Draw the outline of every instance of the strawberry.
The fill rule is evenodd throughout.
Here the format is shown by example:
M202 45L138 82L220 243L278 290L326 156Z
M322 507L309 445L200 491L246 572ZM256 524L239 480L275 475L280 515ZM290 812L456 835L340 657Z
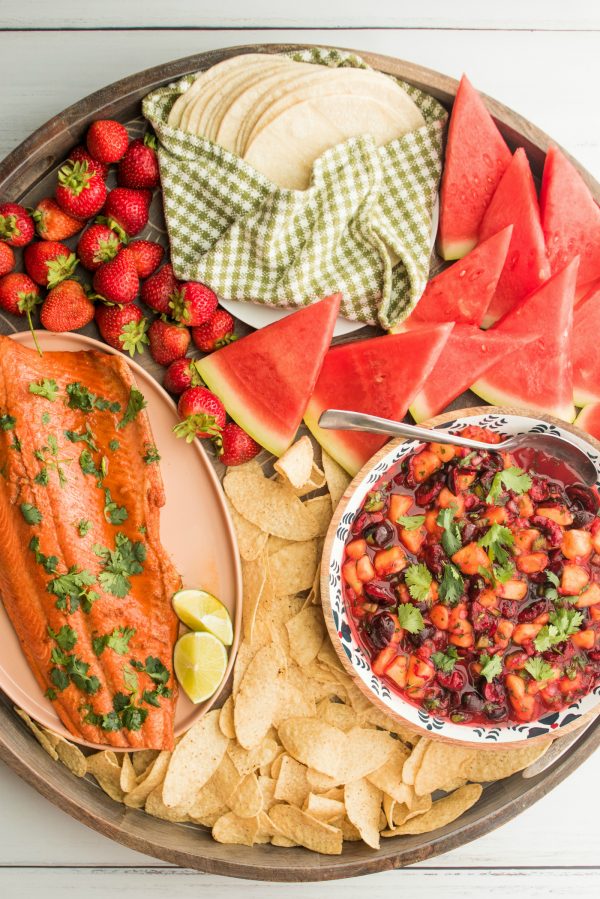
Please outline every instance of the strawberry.
M242 464L254 458L261 450L260 445L236 423L230 422L225 425L220 434L214 440L218 456L221 462L228 467Z
M96 271L103 263L112 260L121 248L121 241L116 233L105 224L92 224L82 235L77 246L77 254L82 265L90 271Z
M0 203L0 240L4 241L10 245L16 247L20 247L30 243L35 234L35 230L33 220L27 211L22 205L14 203Z
M15 268L15 258L13 250L7 243L0 241L0 276L10 273Z
M117 349L128 352L133 357L136 352L144 353L144 345L149 343L146 332L149 323L137 305L116 306L112 305L98 304L95 313L95 320L102 337L109 345Z
M69 161L76 162L87 162L89 170L98 173L104 181L108 177L109 171L108 165L100 162L92 157L85 146L79 145L69 153Z
M93 283L94 290L103 299L113 303L124 305L133 302L139 291L139 281L133 257L126 248L120 250L115 258L102 264L94 274Z
M24 265L27 272L34 281L41 286L52 288L65 279L72 276L78 263L77 258L64 243L53 241L36 241L25 249L23 256Z
M94 304L87 294L82 284L74 279L69 279L63 281L51 290L46 297L41 307L40 320L43 326L49 331L58 332L74 331L82 328L94 319Z
M29 325L38 353L42 356L34 331L32 319L32 312L38 304L42 302L39 288L36 284L28 275L18 272L13 272L0 277L0 308L10 313L20 316L26 315Z
M180 358L171 363L165 374L163 381L163 385L168 392L179 395L189 388L195 386L203 386L203 382L199 374L196 361L188 358Z
M196 437L200 439L218 437L225 426L226 418L225 408L217 396L205 387L198 386L187 389L181 396L178 403L178 413L183 420L173 428L175 435L183 438L189 443Z
M148 331L151 357L160 365L168 366L175 360L185 356L189 347L190 337L188 329L161 319L156 319L151 325Z
M133 140L129 145L125 154L119 163L117 173L118 186L137 189L144 188L153 189L159 185L159 171L156 150L156 140L151 134L146 134L143 139Z
M176 291L179 284L173 272L171 263L165 265L142 285L141 292L141 300L152 309L161 314L168 314L170 311L170 299L172 294Z
M43 240L60 241L68 238L79 232L84 225L80 220L69 215L60 208L54 199L48 197L41 200L33 211L32 216L36 224L37 233Z
M212 315L208 321L192 329L192 339L195 344L202 352L209 353L237 339L233 332L234 326L234 319L225 309L217 309Z
M83 220L89 219L100 211L105 202L107 193L105 182L97 171L92 170L88 162L84 160L80 162L68 162L59 170L58 179L58 185L55 192L56 201L63 211L76 218Z
M137 240L130 243L128 246L129 251L134 254L134 259L139 278L142 279L148 278L158 267L161 262L164 255L164 250L162 246L155 242L147 240Z
M104 211L103 221L116 231L123 239L137 235L146 225L148 221L150 203L152 198L151 192L147 190L136 190L118 187L112 190L108 195Z
M107 119L94 121L89 127L86 137L87 148L92 157L102 163L107 164L118 162L126 152L129 140L126 128L119 122Z
M169 304L172 317L183 324L194 327L207 322L214 312L217 306L217 298L215 293L204 284L197 282L184 282L172 296Z

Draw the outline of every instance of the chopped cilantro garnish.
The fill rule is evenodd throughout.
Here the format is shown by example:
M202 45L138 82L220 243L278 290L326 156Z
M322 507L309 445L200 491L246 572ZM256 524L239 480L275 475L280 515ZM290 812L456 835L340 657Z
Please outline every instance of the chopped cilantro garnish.
M450 557L460 550L462 543L460 531L458 524L454 519L455 509L451 507L441 509L437 517L436 522L443 530L441 541L444 551Z
M47 486L49 482L49 477L47 467L43 466L34 478L35 483L41 486Z
M506 549L514 544L514 537L512 531L508 528L499 524L493 523L484 536L478 541L479 546L487 550L491 563L497 562L501 566L506 566L509 561L509 555Z
M59 666L52 669L50 675L52 682L59 691L65 690L71 681L77 688L90 695L96 694L101 686L98 676L88 674L90 665L74 655L67 655L64 651L53 649L51 656L52 661Z
M420 527L424 524L425 519L425 515L414 515L410 516L401 516L397 519L397 523L407 530L414 530Z
M147 403L142 393L136 388L132 386L130 390L130 393L126 410L122 419L117 425L117 429L121 429L136 418L140 411L146 407Z
M73 649L77 642L77 634L75 630L68 625L63 625L57 633L49 626L47 627L48 635L55 640L58 645L63 652L69 652Z
M135 628L121 627L117 627L110 634L106 634L100 637L93 637L92 642L94 653L99 657L105 648L110 648L119 655L124 655L127 653L129 640L135 635Z
M146 525L140 525L138 528L138 532L143 535L146 535L147 531L147 529Z
M58 558L55 556L47 556L39 551L39 537L35 536L30 539L29 548L34 554L36 563L41 565L48 574L55 574L58 563Z
M91 451L97 451L98 448L95 442L93 434L88 422L84 431L80 433L75 432L71 430L65 430L65 435L72 443L85 442Z
M455 646L449 645L445 652L438 651L432 654L431 658L436 668L437 669L445 673L451 673L454 669L456 662L459 658L457 650Z
M0 430L7 432L13 430L16 424L16 419L14 416L7 414L2 414L0 417Z
M558 588L560 584L560 581L557 575L551 570L546 570L546 578L553 586Z
M84 706L86 712L83 721L92 725L100 727L106 731L117 731L123 728L133 731L139 730L147 718L148 710L132 704L132 697L119 692L113 698L113 709L110 713L101 715L94 712L91 706Z
M547 680L553 676L553 669L542 657L537 656L529 659L524 666L525 670L537 681L542 681Z
M40 382L29 384L29 392L47 399L54 403L58 396L59 390L57 382L53 379L43 378Z
M50 415L47 411L42 414L41 418L41 422L43 425L47 425L51 422L51 417Z
M97 593L88 588L96 582L94 577L87 569L79 570L76 566L72 566L66 574L59 575L50 581L47 586L47 591L57 597L56 607L62 611L73 613L81 606L85 612L89 612L93 603L98 597Z
M432 581L432 575L423 563L410 565L406 570L405 575L405 581L409 589L411 597L419 601L423 601L427 599L429 595L429 591Z
M139 687L139 681L136 672L125 666L123 669L123 679L126 686L131 692L137 694Z
M119 440L115 439L111 439L111 440L108 445L109 451L114 452L118 450L120 446L120 444Z
M514 465L499 472L494 475L490 489L486 499L486 503L493 504L498 498L503 488L507 491L511 490L517 494L522 494L529 490L532 484L531 477L520 468Z
M30 525L38 525L42 520L42 514L36 506L30 503L23 503L19 506L25 522Z
M48 482L48 474L47 469L51 469L56 471L59 481L60 486L63 487L67 484L67 479L62 466L71 463L71 459L65 458L58 458L59 449L57 440L55 436L50 434L47 439L47 444L38 449L34 450L34 457L43 464L36 478L36 482L46 486ZM41 479L38 482L37 478Z
M123 729L124 728L131 731L137 731L141 729L148 715L148 710L132 705L128 705L123 711L121 717Z
M114 525L122 524L128 518L128 514L127 510L124 506L120 506L112 500L110 491L107 487L105 490L105 502L104 513L106 521Z
M74 382L66 386L67 400L67 404L69 408L78 409L86 413L92 412L94 408L101 411L110 411L117 414L121 409L121 405L117 402L111 402L94 394L87 388L79 382Z
M407 631L413 634L417 633L424 628L424 621L421 613L419 609L411 603L400 604L397 612L400 625Z
M88 520L83 519L78 522L75 525L78 531L80 537L85 537L92 528L92 522Z
M141 573L143 569L142 563L146 560L146 548L144 544L138 541L134 543L127 538L125 534L118 532L115 539L115 549L111 550L98 544L94 545L94 551L103 561L103 569L99 575L98 580L105 591L119 598L123 598L127 595L131 588L129 576Z
M84 474L92 475L100 479L101 474L97 467L90 451L86 449L80 454L79 461L80 466Z
M144 664L131 658L130 665L137 671L147 673L150 678L157 684L166 684L170 676L170 672L158 657L147 656ZM406 604L402 608L408 606L418 612L411 604Z
M13 433L13 441L10 447L13 450L20 453L22 450L22 445L21 441L17 435Z
M479 663L482 667L481 671L481 675L489 683L502 672L502 662L499 656L497 655L490 656L486 654L482 654L479 658Z
M443 604L451 606L457 604L464 591L464 580L458 568L452 563L444 563L443 576L439 588L439 599Z
M146 444L146 449L145 453L143 457L143 461L147 464L157 463L160 461L161 457L155 445L150 444Z
M534 646L538 652L545 652L553 646L562 642L574 633L578 632L583 621L583 614L575 609L560 608L549 613L549 623L543 626L534 639Z
M51 669L50 674L50 679L58 691L63 691L69 686L69 678L66 672L59 668L56 667Z

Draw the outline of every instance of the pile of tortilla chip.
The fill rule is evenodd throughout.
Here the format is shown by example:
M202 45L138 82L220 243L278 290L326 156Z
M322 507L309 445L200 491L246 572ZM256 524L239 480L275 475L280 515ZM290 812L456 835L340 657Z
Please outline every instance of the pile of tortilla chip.
M341 854L344 840L361 840L377 850L381 837L426 833L445 826L467 811L481 797L481 783L505 778L534 762L550 743L490 753L422 738L374 707L345 672L327 634L319 601L318 568L323 542L333 511L348 484L348 476L324 453L321 470L314 462L312 442L304 436L274 464L275 474L268 478L256 460L228 471L223 484L232 511L242 559L244 595L243 637L235 663L232 693L221 708L208 712L178 741L173 752L142 751L131 753L99 752L83 758L86 770L113 799L168 821L191 822L210 828L215 841L232 844L270 843L282 847L301 846L322 854ZM30 722L36 736L49 752L67 764L65 741Z

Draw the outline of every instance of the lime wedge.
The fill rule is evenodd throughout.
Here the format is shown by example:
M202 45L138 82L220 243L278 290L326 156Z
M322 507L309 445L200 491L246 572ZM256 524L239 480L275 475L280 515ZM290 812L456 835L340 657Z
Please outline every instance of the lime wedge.
M221 641L211 634L204 632L189 632L181 637L176 644L174 654L174 666L176 676L182 688L193 703L201 703L213 695L222 681L227 665L228 658L226 649Z
M173 597L173 606L176 613L182 622L191 629L195 631L205 631L215 636L226 646L231 646L233 639L233 632L232 623L228 612L224 605L215 597L206 591L193 589L186 589L177 592Z

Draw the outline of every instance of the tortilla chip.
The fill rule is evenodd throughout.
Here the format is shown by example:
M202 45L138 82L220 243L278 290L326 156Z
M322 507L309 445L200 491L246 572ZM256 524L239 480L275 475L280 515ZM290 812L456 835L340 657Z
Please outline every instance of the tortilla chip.
M123 801L128 806L134 808L142 808L151 792L160 785L161 789L168 768L171 757L171 752L167 751L162 751L148 767L144 773L138 776L137 784L130 792L126 794Z
M402 780L403 767L410 752L399 741L395 741L395 745L389 757L383 765L368 775L368 780L378 788L398 802L409 802L413 792L412 788Z
M287 622L286 626L290 643L290 650L293 660L302 668L308 666L316 657L322 644L325 630L322 610L314 605L305 608Z
M132 762L137 778L145 774L150 766L159 755L159 750L141 750L132 752Z
M338 782L335 777L332 777L313 768L309 767L307 769L307 780L311 791L321 794L326 793L338 786Z
M429 742L426 738L421 737L418 742L414 746L410 755L405 762L403 767L402 778L404 782L410 785L414 785L415 780L418 769L421 763Z
M281 549L289 546L294 545L295 541L292 541L271 535L268 535L268 546L267 546L269 557L270 557L276 553Z
M269 813L270 818L289 840L321 854L338 855L342 850L342 834L341 830L323 822L294 806L281 804L273 806Z
M317 536L319 529L318 521L288 486L266 478L258 466L241 465L229 468L223 482L224 490L238 513L264 531L292 541L309 540Z
M254 524L239 514L233 505L226 499L228 507L232 520L237 539L238 547L241 558L245 561L253 561L260 556L266 545L268 538L268 533L262 530Z
M262 798L262 809L267 812L275 802L275 795L274 797L276 783L275 779L269 776L263 775L258 775L258 783Z
M233 673L232 694L235 700L241 681L250 662L261 648L272 642L272 635L271 631L264 621L259 620L259 612L257 612L251 640L243 640L238 650L235 661Z
M123 802L124 798L124 794L120 786L120 781L121 769L116 754L111 750L105 750L90 755L87 759L87 771L92 774L104 792L117 802Z
M341 828L343 839L346 842L357 842L362 840L361 835L358 829L349 820L346 815L329 823L332 825Z
M429 741L426 747L419 766L416 771L414 782L414 790L417 795L427 795L439 790L451 791L446 788L460 777L464 765L467 764L473 753L472 749L439 741Z
M233 696L230 695L221 708L219 718L219 726L223 734L229 739L235 739L235 732L233 716Z
M242 620L244 639L248 641L252 641L257 611L265 589L269 575L269 564L266 546L254 561L242 561L242 578L243 600Z
M250 773L255 771L265 765L269 765L276 756L281 750L281 748L277 741L270 736L271 730L269 734L256 746L249 750L245 749L237 743L231 743L228 749L228 754L239 774L243 777Z
M543 755L551 744L551 740L545 743L536 743L530 746L510 748L505 750L475 750L465 761L460 770L460 774L470 781L481 783L503 779L525 768Z
M180 806L172 807L165 806L162 796L162 787L159 785L152 790L148 796L145 803L144 809L148 814L161 819L172 822L185 822L190 820L185 808Z
M166 806L173 808L179 806L189 809L193 804L196 792L207 782L218 767L226 751L229 742L220 729L218 723L220 710L216 709L209 712L194 724L178 744L172 754L164 781L162 798Z
M382 836L415 835L431 832L447 825L459 817L478 801L482 792L482 787L478 784L470 784L461 788L432 804L431 808L423 814L415 817L398 826L382 832Z
M286 680L280 683L280 694L278 708L273 723L277 728L281 721L285 720L290 717L314 717L316 714L316 705L312 696L302 692L295 686Z
M121 767L120 786L124 793L128 793L132 791L137 784L137 777L129 753L123 753L122 758Z
M259 814L263 807L263 797L258 783L258 779L254 773L250 773L245 776L237 788L231 795L229 799L229 803L232 811L241 818L253 818Z
M213 838L220 843L253 846L258 833L259 827L259 822L257 817L253 818L240 818L232 812L228 812L220 817L213 826L212 831Z
M38 742L53 760L57 761L59 757L55 748L58 738L50 732L46 731L39 726L20 708L15 707L16 714L22 719L33 734Z
M358 830L364 842L372 848L379 849L380 842L379 829L379 821L383 795L382 791L365 778L345 784L344 800L347 818Z
M314 817L329 823L344 816L345 810L344 800L334 799L311 792L308 796L302 809Z
M320 702L316 711L317 716L331 725L345 732L347 732L358 725L358 718L351 706L344 703L331 701L329 697Z
M310 791L307 779L307 767L286 754L282 754L279 766L274 793L275 800L282 802L287 802L298 807L302 807Z
M313 583L318 563L317 545L314 539L313 540L291 543L274 553L269 560L272 589L276 596L295 594L310 589Z
M282 456L274 462L273 467L284 483L289 484L293 489L302 488L310 481L314 460L314 452L312 442L308 436L303 436L284 452Z
M324 450L322 450L322 464L329 492L331 496L332 507L334 511L338 504L350 482L351 478L345 470Z
M188 812L189 818L197 823L201 822L204 823L210 816L215 815L214 821L223 814L230 810L223 793L227 793L227 797L233 790L233 784L231 790L227 791L222 782L218 777L219 769L202 788L197 793L193 804ZM235 771L236 783L239 783L239 777Z
M267 733L277 712L279 698L280 680L285 669L285 661L279 648L272 643L259 650L250 663L240 684L234 707L234 724L238 742L246 749L251 749L260 743Z
M333 508L332 510L331 496L327 493L304 501L305 508L308 508L319 524L319 536L325 537L328 531L332 516Z
M412 731L409 727L397 722L392 716L388 715L370 703L360 715L363 726L368 724L379 728L385 730L398 736L403 743L413 747L421 737L416 731Z

